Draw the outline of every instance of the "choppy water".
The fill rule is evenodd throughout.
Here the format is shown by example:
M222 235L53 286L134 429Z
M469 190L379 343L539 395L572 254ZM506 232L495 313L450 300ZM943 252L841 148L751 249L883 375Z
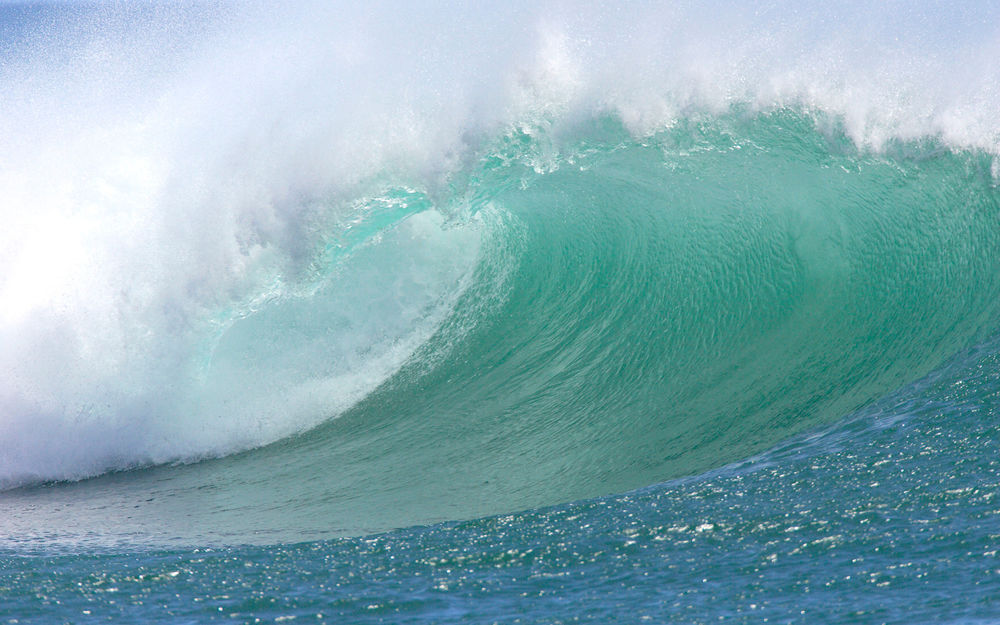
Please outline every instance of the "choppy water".
M52 7L5 7L2 118L0 267L0 615L19 622L299 620L338 622L762 622L986 622L997 619L996 433L1000 304L1000 103L996 7L958 5L944 17L933 6L725 7L691 4L669 8L449 7Z

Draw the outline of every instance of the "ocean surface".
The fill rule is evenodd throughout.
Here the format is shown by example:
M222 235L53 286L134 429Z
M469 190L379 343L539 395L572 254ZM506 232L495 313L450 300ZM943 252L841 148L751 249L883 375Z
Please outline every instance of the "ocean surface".
M993 2L703 2L663 3L281 3L0 4L0 623L576 623L1000 623L1000 4Z

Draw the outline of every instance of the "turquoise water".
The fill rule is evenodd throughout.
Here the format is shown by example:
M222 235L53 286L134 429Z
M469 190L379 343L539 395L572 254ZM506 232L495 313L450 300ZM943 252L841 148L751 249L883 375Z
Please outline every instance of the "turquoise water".
M930 20L933 10L836 8L840 18L867 19L865 48L852 28L830 30L802 52L802 28L818 29L827 14L736 10L708 31L701 4L610 13L590 6L572 18L551 7L484 11L379 7L370 15L314 6L275 12L199 5L111 10L34 7L6 12L4 138L0 176L6 232L0 236L0 619L4 622L671 622L977 623L997 621L997 398L1000 391L1000 175L994 35L974 10ZM437 18L470 28L432 43L421 37ZM737 33L744 45L724 50L710 45Z

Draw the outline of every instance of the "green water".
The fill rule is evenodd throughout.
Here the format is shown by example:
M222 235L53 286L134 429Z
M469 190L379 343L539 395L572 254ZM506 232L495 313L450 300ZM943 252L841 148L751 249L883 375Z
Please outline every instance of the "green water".
M995 329L1000 290L998 194L986 155L945 151L933 143L901 145L876 155L852 148L836 130L823 132L801 111L689 119L646 140L635 140L610 118L534 137L518 132L504 136L443 199L393 187L367 201L398 209L370 211L381 224L359 257L370 266L381 258L404 264L394 232L431 209L443 214L426 226L477 238L478 262L445 320L394 376L337 418L273 445L222 459L115 474L76 484L20 491L8 530L57 537L62 542L218 544L283 541L358 534L438 521L475 518L618 492L712 469L759 453L790 436L837 420L930 372ZM322 353L294 351L324 336L337 311L322 285L294 298L269 302L233 322L218 341L212 367L286 352L322 360ZM348 250L327 269L342 278L362 252ZM464 263L460 255L428 255L435 263ZM320 366L298 358L292 372ZM271 336L263 352L253 340Z

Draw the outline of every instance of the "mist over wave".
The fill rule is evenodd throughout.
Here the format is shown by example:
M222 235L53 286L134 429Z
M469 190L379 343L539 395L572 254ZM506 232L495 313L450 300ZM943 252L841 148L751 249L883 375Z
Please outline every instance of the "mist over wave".
M808 221L790 227L813 252L811 271L849 274L867 234L849 227L889 228L889 240L924 246L923 226L951 222L937 242L984 281L997 275L988 255L1000 149L1000 7L965 2L942 9L905 3L824 5L805 11L792 2L734 8L722 2L619 7L525 2L493 8L383 3L362 7L318 3L64 8L38 22L28 9L0 8L8 37L0 66L0 485L88 477L108 470L229 454L302 432L348 411L407 366L447 352L480 322L472 311L501 309L512 298L532 303L531 289L507 284L524 226L559 242L555 214L574 232L574 208L521 204L510 192L586 158L587 150L610 151L623 144L637 171L658 171L663 161L683 167L677 136L687 136L695 148L723 151L725 141L698 141L702 121L716 134L733 120L763 118L769 130L736 129L734 143L752 149L761 135L778 137L758 152L779 152L795 162L793 144L827 140L828 165L853 166L838 156L890 155L871 166L888 179L894 158L945 156L945 165L899 165L909 176L933 178L924 195L941 201L899 223L895 202L882 202L868 221ZM947 320L934 347L914 358L922 372L980 333L994 311L962 281L953 300L966 305L962 315L927 311L927 319ZM724 204L690 205L687 219L711 223ZM974 186L975 198L941 194L949 181ZM669 151L670 158L647 160L649 142ZM875 387L883 391L906 377L892 372ZM628 231L609 227L581 230L581 237ZM583 198L578 180L555 195ZM605 161L606 181L629 178ZM666 186L650 194L667 202L678 188ZM660 218L624 210L648 227ZM726 164L706 171L722 185ZM842 404L846 409L871 396L871 389ZM688 284L680 268L668 285ZM597 220L612 219L610 200ZM667 238L674 226L650 230Z

